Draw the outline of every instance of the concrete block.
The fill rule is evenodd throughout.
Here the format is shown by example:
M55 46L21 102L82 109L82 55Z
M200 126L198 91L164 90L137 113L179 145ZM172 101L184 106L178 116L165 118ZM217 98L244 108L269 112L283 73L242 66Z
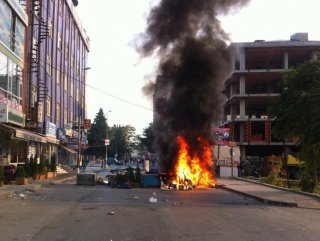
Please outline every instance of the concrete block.
M87 185L85 186L95 185L96 183L96 173L81 173L77 174L77 185Z

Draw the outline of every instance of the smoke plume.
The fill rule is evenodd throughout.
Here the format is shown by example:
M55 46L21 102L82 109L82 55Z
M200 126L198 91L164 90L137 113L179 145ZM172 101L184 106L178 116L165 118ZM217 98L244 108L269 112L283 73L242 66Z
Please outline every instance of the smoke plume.
M147 19L148 23L141 50L142 55L146 57L156 53L160 59L155 82L144 88L153 94L155 117L154 122L157 150L161 164L161 172L171 172L177 153L176 137L183 134L194 152L199 151L197 138L204 137L213 144L213 138L211 132L211 128L214 123L218 123L221 118L225 98L221 92L223 88L225 79L230 70L231 52L226 43L228 37L221 27L217 15L227 13L230 9L241 7L250 0L163 0L150 11Z

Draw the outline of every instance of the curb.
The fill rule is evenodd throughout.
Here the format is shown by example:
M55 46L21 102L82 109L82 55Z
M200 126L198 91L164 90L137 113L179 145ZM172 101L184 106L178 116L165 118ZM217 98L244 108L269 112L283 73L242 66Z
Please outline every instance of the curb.
M238 194L240 194L244 195L244 199L246 197L250 197L256 200L266 204L275 206L292 207L298 207L298 204L295 202L280 201L263 198L255 195L249 194L245 192L239 191L228 187L222 184L217 185L217 187L218 188L219 188L227 190L234 192Z
M299 194L311 197L319 200L320 202L320 195L319 195L312 193L305 192L291 189L286 188L273 185L265 183L263 183L253 180L243 178L239 177L230 177L237 180L239 180L244 181L252 183L269 187L282 190Z
M61 184L65 182L70 181L76 180L76 176L74 175L72 175L72 176L60 178L61 179L51 180L46 180L42 182L43 181L36 181L33 183L25 185L18 185L19 187L15 186L17 185L12 185L12 187L5 188L7 189L5 190L1 190L0 188L0 201L13 197L15 193L20 191L23 190L32 189L37 190L35 189L40 189L44 186L50 185Z

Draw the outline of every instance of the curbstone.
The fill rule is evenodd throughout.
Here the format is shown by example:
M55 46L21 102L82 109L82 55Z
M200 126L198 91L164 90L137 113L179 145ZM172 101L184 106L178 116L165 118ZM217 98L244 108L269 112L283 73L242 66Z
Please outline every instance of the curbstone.
M225 185L221 185L221 184L216 187L219 188L227 190L240 194L244 195L244 197L250 197L256 200L269 205L277 206L294 207L298 207L298 204L295 202L283 201L273 200L265 198L260 197L255 195L250 194L246 192L241 191L230 188Z

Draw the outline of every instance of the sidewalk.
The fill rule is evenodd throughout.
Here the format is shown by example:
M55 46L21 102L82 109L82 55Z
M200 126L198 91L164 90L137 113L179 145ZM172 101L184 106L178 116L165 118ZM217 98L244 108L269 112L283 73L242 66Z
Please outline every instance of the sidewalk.
M35 190L39 189L44 185L51 185L60 184L65 182L76 181L76 171L70 171L72 172L57 175L56 177L48 179L40 180L33 180L31 184L22 185L10 184L0 187L0 201L11 197L16 193L20 193L25 191L26 190Z
M241 178L218 178L218 188L222 188L245 195L244 197L248 196L267 204L280 206L297 207L315 209L320 209L320 196L318 195L308 193L300 192L288 189L277 187L271 185L259 183L255 181L248 180Z

